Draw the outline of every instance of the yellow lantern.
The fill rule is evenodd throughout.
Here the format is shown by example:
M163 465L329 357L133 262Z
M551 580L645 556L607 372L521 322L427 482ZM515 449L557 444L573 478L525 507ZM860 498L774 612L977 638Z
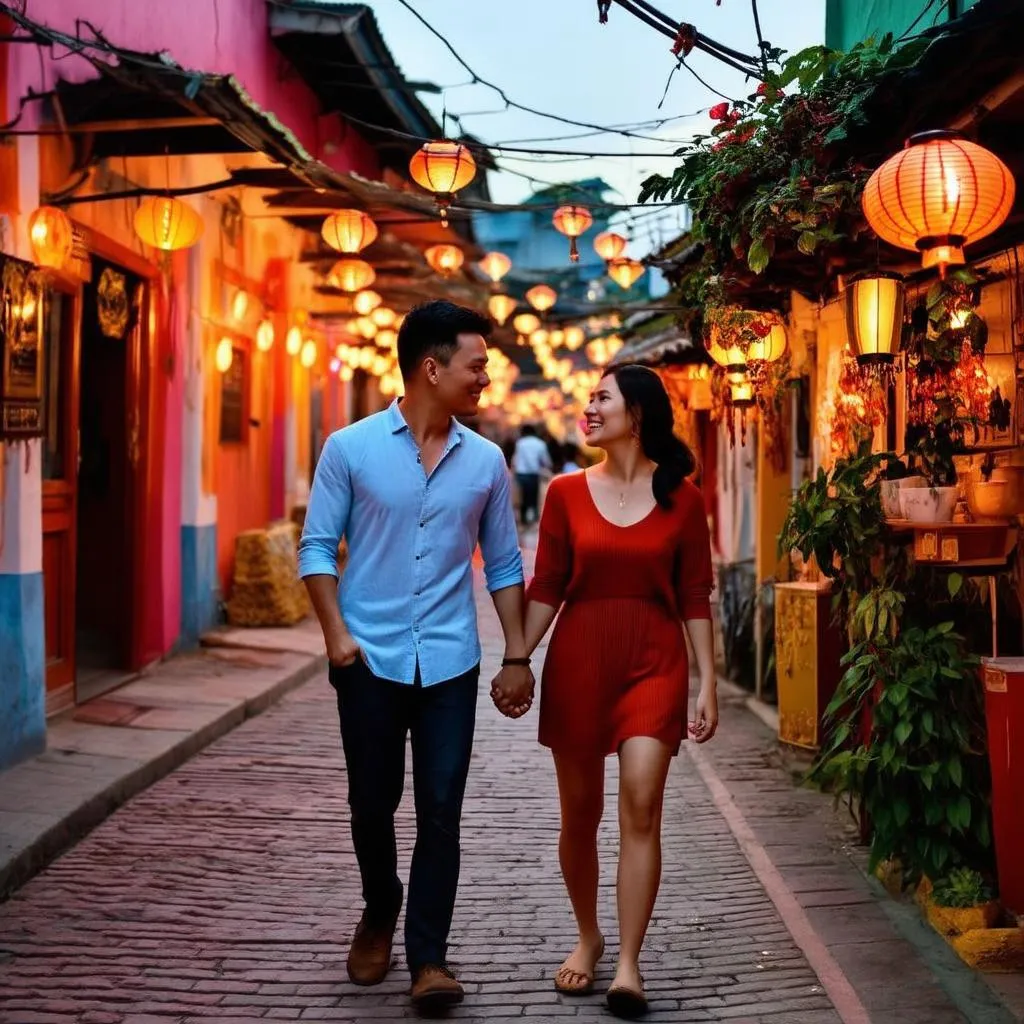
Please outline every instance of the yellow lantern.
M904 314L905 290L901 276L889 273L877 273L854 278L847 286L844 297L848 337L860 366L892 366L900 349Z
M347 383L353 380L354 375L354 371L352 367L348 365L343 365L339 371L339 377L342 381Z
M382 328L391 327L395 322L397 315L393 310L387 307L381 306L373 310L370 315L370 319L377 327Z
M425 189L435 194L443 225L448 226L447 213L456 193L472 181L476 173L476 163L469 149L462 144L445 140L428 142L412 156L410 163L410 173L414 181Z
M492 282L497 283L507 274L511 267L512 261L508 256L500 252L489 252L479 262L479 267Z
M369 287L374 282L376 275L374 269L370 264L361 259L345 258L334 264L328 276L329 283L342 290L349 292L357 292Z
M593 225L593 218L587 207L576 205L567 205L558 208L553 215L553 224L558 231L570 238L570 261L579 262L579 254L576 240Z
M262 352L267 352L272 348L275 338L275 333L272 321L268 319L263 319L257 327L256 336L256 342L258 350Z
M527 291L525 296L530 305L542 313L554 306L557 300L557 294L553 288L543 284L532 287Z
M529 339L532 346L542 346L547 344L549 336L549 332L542 328L538 328L530 334Z
M353 308L355 312L362 316L368 315L383 303L383 298L376 291L368 290L362 290L355 295L353 301Z
M198 242L203 232L203 220L191 206L176 198L151 196L143 199L134 216L134 227L137 234L144 243L164 251L172 251L190 247Z
M232 299L231 312L232 318L236 323L240 323L245 320L248 309L248 296L244 289L237 289Z
M964 246L997 230L1009 214L1015 198L1015 179L1005 164L991 152L951 131L930 131L909 137L903 150L878 167L865 186L861 204L869 224L882 239L902 248L921 251L924 268L938 266L943 274L947 265L965 263Z
M298 326L292 326L287 333L285 345L287 354L291 356L298 356L302 348L303 339L301 331Z
M300 363L304 368L309 369L313 367L316 362L317 356L317 347L315 343L312 339L306 339L301 347L300 356Z
M376 335L378 331L378 327L370 317L365 316L359 318L353 322L352 327L355 333L367 340L372 340Z
M608 262L608 275L622 288L627 291L644 274L644 267L639 261L626 257L617 257Z
M513 321L513 328L521 335L528 335L540 327L541 320L532 313L524 313L516 316Z
M225 336L220 339L215 350L215 365L218 371L225 374L230 368L233 362L233 348L232 341L230 337Z
M36 209L30 216L28 222L29 238L35 261L39 266L55 269L63 268L71 254L74 240L72 224L67 215L60 209L50 206L44 206Z
M375 341L377 346L394 350L397 345L397 340L398 336L396 331L392 329L384 329L378 332Z
M730 394L730 404L741 409L748 408L754 404L754 388L752 382L743 375L740 375L729 381Z
M578 350L582 345L585 339L585 331L577 325L571 325L565 329L565 345L572 351Z
M747 364L747 355L745 349L733 340L723 344L721 328L716 324L712 323L707 335L706 350L714 362L731 372L740 372L745 371Z
M429 264L435 271L443 276L449 276L460 268L464 261L464 253L458 246L451 244L440 244L428 248L424 254Z
M779 360L785 352L787 347L787 335L785 327L781 322L776 322L771 325L769 333L763 338L757 339L748 346L746 353L748 363L761 362L771 363Z
M560 329L550 331L549 340L551 347L557 349L563 345L565 341L565 332Z
M371 244L378 237L378 230L374 221L362 211L353 209L342 209L330 214L323 222L321 233L325 242L334 249L345 254L356 254Z
M490 297L488 301L488 308L489 312L499 325L504 325L508 318L516 308L517 303L513 298L505 294L497 294Z
M607 263L620 257L626 249L627 241L623 236L611 231L599 233L594 240L594 249L598 256Z

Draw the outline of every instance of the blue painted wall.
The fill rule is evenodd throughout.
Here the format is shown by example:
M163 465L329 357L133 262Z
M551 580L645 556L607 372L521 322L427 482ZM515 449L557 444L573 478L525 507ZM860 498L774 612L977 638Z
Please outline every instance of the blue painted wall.
M181 539L182 581L181 647L191 647L197 645L201 634L218 623L220 595L217 568L217 553L216 524L204 526L183 526Z
M44 612L43 577L41 573L24 574L0 574L0 770L44 750L46 745Z

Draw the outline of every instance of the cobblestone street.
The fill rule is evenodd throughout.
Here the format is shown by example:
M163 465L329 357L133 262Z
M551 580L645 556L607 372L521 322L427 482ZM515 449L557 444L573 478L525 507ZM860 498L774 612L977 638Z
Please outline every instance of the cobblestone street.
M174 773L138 796L0 907L0 1020L14 1024L149 1024L217 1019L361 1021L401 1019L408 1015L407 976L401 962L379 989L355 989L345 977L346 946L359 912L358 876L350 845L335 707L326 681L317 679L202 752ZM863 1015L856 997L842 1018L784 922L707 786L712 762L685 746L671 773L666 811L664 880L643 968L656 1020L832 1024L839 1021L961 1021L964 1017L933 1002L924 1018L902 1012ZM467 987L467 1002L452 1016L473 1021L574 1016L585 1022L608 1019L600 993L611 978L616 950L612 944L598 974L598 994L571 1002L554 993L551 974L573 943L574 934L556 863L557 802L547 753L535 744L535 719L510 724L494 711L481 688L475 761L465 807L463 875L453 931L452 963ZM603 925L614 936L614 821L603 826ZM482 608L486 678L501 652L493 612ZM400 843L406 866L414 833L410 784L400 812ZM735 772L738 790L750 781L749 763ZM728 709L725 727L748 714ZM608 788L614 790L614 763L609 761Z

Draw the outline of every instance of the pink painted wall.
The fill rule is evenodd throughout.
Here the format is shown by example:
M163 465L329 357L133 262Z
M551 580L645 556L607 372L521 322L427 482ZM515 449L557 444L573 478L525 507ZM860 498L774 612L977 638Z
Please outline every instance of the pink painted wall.
M284 61L270 40L266 0L176 0L172 3L147 0L32 0L28 8L30 18L71 35L76 35L76 19L90 22L114 45L144 52L164 52L186 69L234 75L261 108L272 113L293 132L311 155L339 171L354 171L368 177L379 178L380 167L373 149L354 130L346 130L336 116L320 117L318 101ZM12 103L31 89L41 92L53 87L58 77L72 81L86 81L97 74L88 61L55 48L53 56L61 59L55 64L45 50L42 68L33 48L24 46L24 58L12 61L10 84ZM31 125L38 116L38 103L30 103L26 111L26 125ZM88 39L88 29L83 25L81 35Z
M163 595L162 638L164 651L170 650L179 638L181 631L182 587L181 547L182 515L184 383L187 327L189 305L188 282L188 253L179 251L173 258L173 277L168 297L167 330L167 374L163 377L167 391L165 411L165 447L161 557L163 572Z

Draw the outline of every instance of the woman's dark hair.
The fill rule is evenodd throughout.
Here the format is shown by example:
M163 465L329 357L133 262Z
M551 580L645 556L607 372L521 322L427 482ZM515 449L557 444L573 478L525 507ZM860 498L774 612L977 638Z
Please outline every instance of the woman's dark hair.
M471 309L443 300L437 300L416 306L406 316L399 330L397 342L398 362L403 378L408 381L425 359L434 356L442 365L447 366L458 347L458 335L463 334L478 334L488 338L492 329L492 322L485 316Z
M642 451L656 466L653 478L653 491L657 503L664 508L671 508L673 493L696 468L696 461L690 449L674 432L674 419L670 398L659 376L647 367L635 364L626 364L609 370L606 375L613 376L623 396L627 410L637 428Z

